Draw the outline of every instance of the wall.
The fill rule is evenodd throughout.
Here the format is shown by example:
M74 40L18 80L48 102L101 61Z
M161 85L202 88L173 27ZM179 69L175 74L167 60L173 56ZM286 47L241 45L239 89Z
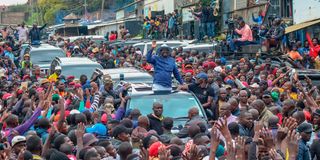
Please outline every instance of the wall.
M23 12L1 12L0 15L0 23L5 24L20 24L25 21L26 21L27 17L27 13Z
M297 24L320 18L319 10L320 6L320 1L318 0L293 0L293 18L294 24Z

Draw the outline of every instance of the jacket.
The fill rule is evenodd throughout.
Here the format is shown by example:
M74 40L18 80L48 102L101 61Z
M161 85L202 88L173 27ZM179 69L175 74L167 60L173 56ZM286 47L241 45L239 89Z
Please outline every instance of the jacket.
M202 123L206 125L207 123L204 119L199 116L195 116L193 117L189 120L186 123L184 127L184 128L181 129L177 135L180 138L184 138L188 137L189 133L188 135L188 127L193 124L195 124ZM208 128L208 126L206 126L206 131Z
M273 113L270 111L265 107L265 108L262 112L258 118L259 121L263 122L264 126L268 126L268 122L269 118L273 116Z
M163 117L160 119L156 117L152 114L150 114L146 117L148 117L150 124L150 130L154 130L159 134L157 135L162 135L163 133L162 125L162 121Z
M40 41L41 37L40 38L41 30L45 28L47 24L43 25L42 27L38 28L39 27L33 28L31 29L29 33L29 34L31 41L31 42L36 41Z
M299 144L298 153L296 159L299 160L311 160L311 157L309 147L307 146L307 142L302 139L299 140Z
M164 87L170 88L172 83L172 79L171 76L173 72L174 76L180 84L183 84L183 82L180 75L177 67L175 61L175 59L171 57L164 57L156 55L152 55L153 51L153 49L152 49L148 51L147 56L147 62L153 65L154 69L154 78L153 83L158 84Z

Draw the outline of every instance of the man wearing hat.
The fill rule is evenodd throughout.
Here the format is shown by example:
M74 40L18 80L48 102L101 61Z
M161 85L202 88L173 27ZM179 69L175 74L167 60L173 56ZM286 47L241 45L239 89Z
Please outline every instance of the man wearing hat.
M152 55L153 51L157 46L155 41L152 42L152 47L150 51L148 51L147 58L147 62L153 65L154 67L154 73L153 88L156 90L172 90L172 80L171 75L174 74L174 76L182 86L183 82L180 75L177 67L174 58L170 57L171 52L171 48L164 44L157 50L156 55Z
M212 108L211 108L213 103L214 91L207 81L208 81L208 76L206 73L202 72L200 72L200 73L196 75L196 78L195 83L194 83L187 85L179 86L179 89L188 90L193 92L197 97L206 111L206 113L209 118L213 118L212 112Z
M26 137L22 136L18 135L20 136L15 136L12 140L11 142L12 146L11 154L10 155L10 159L18 159L18 156L22 150L26 148Z
M111 75L103 75L102 79L103 83L104 84L100 87L100 91L102 95L102 96L107 97L112 96L114 100L114 104L116 105L120 103L121 101L121 100L118 93L114 90L113 89L113 82L110 76Z
M310 160L311 158L309 147L307 146L307 142L310 140L311 136L311 135L313 131L312 125L310 123L304 122L305 123L301 123L297 128L297 132L299 132L301 137L299 140L299 148L298 153L296 159Z

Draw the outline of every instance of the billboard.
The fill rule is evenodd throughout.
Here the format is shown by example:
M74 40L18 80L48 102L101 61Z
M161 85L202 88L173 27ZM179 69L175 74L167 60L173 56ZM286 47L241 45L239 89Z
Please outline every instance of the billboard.
M320 1L318 0L293 0L293 20L294 24L297 24L318 19L320 18L319 10L320 6Z

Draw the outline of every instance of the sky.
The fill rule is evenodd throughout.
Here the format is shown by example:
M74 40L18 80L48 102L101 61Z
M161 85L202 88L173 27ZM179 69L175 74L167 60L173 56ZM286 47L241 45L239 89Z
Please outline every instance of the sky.
M27 2L27 0L0 0L0 5L9 5L22 4Z

